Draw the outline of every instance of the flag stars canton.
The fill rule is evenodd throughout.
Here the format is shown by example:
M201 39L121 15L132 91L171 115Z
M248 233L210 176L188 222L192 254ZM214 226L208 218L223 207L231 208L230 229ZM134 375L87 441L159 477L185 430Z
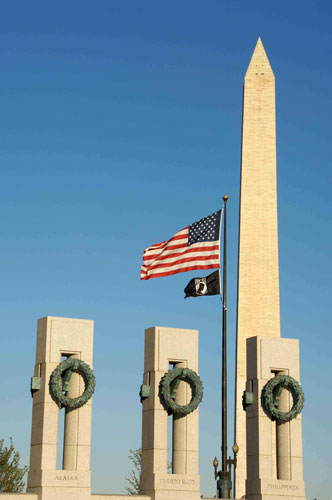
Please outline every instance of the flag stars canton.
M188 246L189 246L195 243L212 241L219 240L220 219L221 211L218 211L209 216L202 219L196 222L189 226L188 242Z

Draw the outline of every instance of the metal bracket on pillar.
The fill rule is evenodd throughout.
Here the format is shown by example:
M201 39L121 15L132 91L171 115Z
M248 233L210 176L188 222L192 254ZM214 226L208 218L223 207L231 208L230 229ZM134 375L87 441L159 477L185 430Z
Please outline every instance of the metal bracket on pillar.
M243 392L242 403L244 411L246 411L246 408L254 403L254 393L250 391L245 391Z
M141 385L139 394L141 403L142 403L144 399L148 398L150 395L150 385L146 385L145 384Z
M30 389L31 395L33 398L33 394L40 389L41 385L41 379L42 378L33 376L32 378L31 376Z

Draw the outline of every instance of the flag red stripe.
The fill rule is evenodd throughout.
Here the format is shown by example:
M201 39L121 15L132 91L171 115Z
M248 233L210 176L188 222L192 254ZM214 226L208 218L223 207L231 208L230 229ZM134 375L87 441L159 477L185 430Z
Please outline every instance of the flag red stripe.
M156 253L151 253L147 255L143 255L143 260L147 260L148 259L150 260L155 258L167 251L182 248L188 248L187 242L185 243L176 245L172 245L168 246L163 250Z
M159 266L155 266L152 270L150 266L141 266L141 275L148 274L154 274L158 272L162 266L163 271L171 271L179 269L184 269L193 266L202 265L203 267L207 265L214 265L216 268L219 264L219 260L215 256L211 256L211 258L206 260L201 261L197 259L192 259L187 262L182 263L178 264L177 262L171 263L167 266L164 264Z
M177 248L183 248L185 252L190 250L197 249L201 249L203 250L207 248L213 247L217 245L219 246L219 242L199 242L195 243L188 247L187 242L186 240L186 243L184 243L180 245L175 245L168 247L159 252L152 253L148 255L143 256L143 259L145 256L145 260L156 258L162 255L174 253Z
M188 262L192 262L193 260L198 261L211 260L215 259L219 259L219 255L211 255L207 256L201 256L182 258L170 263L163 263L153 264L149 266L149 270L151 270L159 268L166 268L174 266L172 265L177 265Z
M219 244L211 246L206 246L190 247L184 252L170 252L167 254L164 252L161 253L160 256L153 258L152 256L150 257L143 257L143 260L146 265L148 261L156 261L163 260L169 258L180 256L184 254L198 252L200 253L209 251L218 250L219 250ZM184 245L180 247L187 247L187 245Z
M167 272L163 272L150 275L149 276L141 277L141 280L147 280L151 278L162 277L177 274L182 272L193 271L191 270L211 269L219 269L219 265L215 265L211 264L213 265L209 265L203 266L204 265L186 267L185 269L181 269Z
M187 231L182 234L178 234L181 233L186 229L188 229L189 228L185 228L185 229L180 231L174 235L171 239L161 243L156 244L150 247L145 250L144 251L143 255L148 252L155 250L160 250L160 249L165 247L168 246L169 243L175 240L186 239L188 239L188 231Z

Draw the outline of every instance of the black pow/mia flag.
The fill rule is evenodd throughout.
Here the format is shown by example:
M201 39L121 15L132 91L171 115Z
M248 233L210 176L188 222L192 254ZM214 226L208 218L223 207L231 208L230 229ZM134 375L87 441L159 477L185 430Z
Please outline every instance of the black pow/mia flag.
M200 278L194 278L189 282L184 290L185 294L185 298L190 297L197 297L207 295L211 295L220 294L220 284L219 269L206 277Z

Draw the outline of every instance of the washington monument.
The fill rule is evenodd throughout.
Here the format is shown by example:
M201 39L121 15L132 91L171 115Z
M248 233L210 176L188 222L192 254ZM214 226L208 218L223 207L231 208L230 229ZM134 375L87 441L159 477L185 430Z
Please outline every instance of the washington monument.
M240 211L238 271L237 335L235 437L239 449L235 485L236 498L241 498L245 493L246 465L246 418L242 406L242 398L246 380L246 338L257 336L280 337L279 287L277 207L276 162L275 90L275 78L262 43L259 37L244 80L243 106L242 147Z

